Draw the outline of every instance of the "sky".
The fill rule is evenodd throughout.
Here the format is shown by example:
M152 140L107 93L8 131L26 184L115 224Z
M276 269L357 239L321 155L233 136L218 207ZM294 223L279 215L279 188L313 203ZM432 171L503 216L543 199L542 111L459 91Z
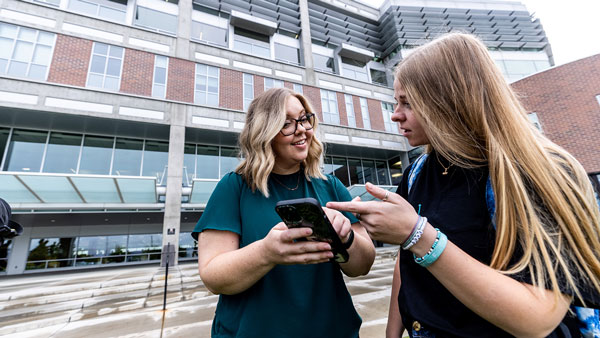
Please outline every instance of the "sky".
M586 57L600 53L600 0L520 0L536 18L540 19L552 48L555 64L560 65ZM374 7L378 7L385 0L358 0Z

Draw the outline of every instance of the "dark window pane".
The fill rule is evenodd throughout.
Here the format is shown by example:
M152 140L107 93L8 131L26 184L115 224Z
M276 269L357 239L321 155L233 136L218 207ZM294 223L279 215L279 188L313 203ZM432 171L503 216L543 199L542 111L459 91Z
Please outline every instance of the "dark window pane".
M364 180L362 174L362 170L361 161L358 159L348 159L348 167L350 176L350 185L359 184L363 184Z
M42 160L43 153L47 137L48 132L43 132L20 130L14 130L11 139L6 156L5 169L7 171L16 171L39 172Z
M366 63L360 61L345 57L341 57L341 59L342 63L362 68L366 66Z
M331 72L335 72L334 62L333 58L317 54L313 54L314 68Z
M60 133L52 132L50 138L45 158L43 172L56 173L62 173L75 174L76 172L81 146L82 135Z
M162 12L139 6L137 6L136 11L134 22L135 25L156 30L159 31L173 34L177 34L177 29L178 21L176 16L166 13Z
M240 35L238 36L246 37L250 39L264 42L269 43L269 36L258 33L252 31L237 27L235 27L234 32L235 35Z
M110 137L90 136L85 136L84 145L82 152L79 171L79 174L95 174L106 175L110 174L110 166L113 149L114 138Z
M221 161L220 177L222 177L226 174L230 172L235 170L235 169L239 163L238 155L239 151L237 148L221 147L221 152L220 163Z
M324 160L324 173L327 174L333 174L335 170L335 168L333 165L332 158L330 157L325 157Z
M2 159L7 145L8 137L10 130L6 128L0 128L0 162Z
M381 185L390 185L391 183L390 177L387 168L386 163L382 161L376 161L377 174L378 178L378 184Z
M402 178L402 163L399 156L398 156L389 160L388 162L390 170L392 185L398 185L400 182Z
M192 181L195 177L195 159L196 145L192 144L185 144L184 151L184 162L183 173L184 183L187 187L188 184L191 185Z
M73 250L71 249L75 246L76 238L72 237L73 238L48 238L32 239L30 243L30 249L27 261L26 270L50 268L57 268L71 266L73 265L72 254ZM47 259L49 262L45 262Z
M376 169L374 161L370 160L363 160L362 162L364 178L364 182L360 182L365 185L367 181L374 184L378 184L377 177Z
M127 261L140 261L153 260L160 259L160 255L162 246L162 234L142 234L140 235L129 235L128 249L128 254Z
M119 235L115 236L107 236L107 250L104 258L103 259L103 264L117 263L124 262L126 253L127 245L127 235Z
M370 70L371 78L372 82L378 84L385 85L383 86L388 86L386 75L387 74L383 71L372 69Z
M350 186L349 182L350 182L348 174L348 169L346 161L346 158L341 158L333 157L334 175L346 186Z

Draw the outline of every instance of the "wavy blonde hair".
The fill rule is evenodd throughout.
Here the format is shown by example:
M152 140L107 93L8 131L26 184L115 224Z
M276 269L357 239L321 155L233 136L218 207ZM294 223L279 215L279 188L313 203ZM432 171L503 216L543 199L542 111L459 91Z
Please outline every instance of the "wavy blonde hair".
M316 131L318 124L318 119L307 99L302 95L286 88L272 88L256 97L249 106L245 125L239 137L240 152L242 160L235 171L242 176L254 192L257 188L265 197L269 197L268 184L268 178L274 167L276 159L272 146L272 142L283 126L287 116L286 111L286 103L289 97L296 97L304 107L306 113L314 113L313 135L309 148L307 158L303 161L302 166L306 179L310 181L311 177L326 179L320 169L323 150L323 144L316 138Z
M416 117L423 127L430 141L427 151L434 149L457 166L469 168L488 165L496 202L496 241L490 266L509 275L529 269L534 286L550 286L556 298L560 295L558 276L562 276L580 301L584 302L577 286L578 275L600 292L600 240L599 213L592 186L582 165L563 149L546 138L529 122L525 110L497 67L483 43L474 36L460 33L450 33L418 48L400 63L395 72L395 79L403 89ZM522 247L523 254L517 262L510 264L518 244Z

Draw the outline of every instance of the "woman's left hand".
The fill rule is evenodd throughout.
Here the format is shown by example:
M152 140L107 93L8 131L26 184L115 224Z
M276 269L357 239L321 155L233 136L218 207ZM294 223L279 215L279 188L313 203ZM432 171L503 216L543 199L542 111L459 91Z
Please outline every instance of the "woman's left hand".
M325 207L322 207L332 225L342 242L345 242L350 233L351 228L351 224L348 218L346 217L339 211Z
M326 204L328 208L352 212L360 215L360 220L372 239L394 244L400 244L404 242L411 232L414 225L418 221L418 216L413 207L405 199L398 195L376 186L370 183L366 183L366 188L369 193L375 197L383 200L387 193L387 199L385 202L375 201L362 202L358 201L346 202L330 202Z

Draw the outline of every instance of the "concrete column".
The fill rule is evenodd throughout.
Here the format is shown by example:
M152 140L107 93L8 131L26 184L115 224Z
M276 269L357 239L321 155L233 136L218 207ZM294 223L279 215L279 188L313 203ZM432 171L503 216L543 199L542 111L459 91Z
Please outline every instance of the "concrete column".
M171 122L169 140L168 165L167 181L162 244L164 257L166 251L167 245L170 244L171 252L175 252L175 266L177 263L177 254L180 229L182 188L183 176L183 168L185 137L186 106L181 104L170 104L170 110ZM166 260L162 259L163 265Z
M175 56L181 58L186 59L190 59L190 50L191 28L193 6L192 5L192 0L180 0L179 3L178 23L177 36L175 51Z
M23 233L19 236L12 238L12 247L8 259L6 271L8 275L18 274L22 274L24 272L27 258L28 256L28 250L31 234L31 227L24 224L20 224L23 226Z
M306 83L313 86L317 86L313 60L312 55L312 45L310 29L310 23L308 7L308 0L299 0L299 4L301 25L301 48L303 55L304 64L305 68L306 80L305 78Z

